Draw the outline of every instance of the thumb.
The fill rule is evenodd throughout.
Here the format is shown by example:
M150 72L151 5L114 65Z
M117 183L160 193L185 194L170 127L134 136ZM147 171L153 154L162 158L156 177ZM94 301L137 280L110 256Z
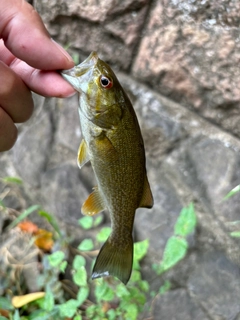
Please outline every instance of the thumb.
M40 17L33 7L24 0L9 0L5 1L0 1L0 37L3 38L5 46L17 57L31 66L35 68L44 70L65 69L73 67L73 61L66 51L54 42L50 37Z

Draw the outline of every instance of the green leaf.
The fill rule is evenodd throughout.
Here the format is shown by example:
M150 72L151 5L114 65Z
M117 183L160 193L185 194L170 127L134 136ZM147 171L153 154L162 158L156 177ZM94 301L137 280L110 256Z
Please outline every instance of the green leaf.
M166 292L170 290L171 286L171 282L167 280L166 280L162 286L160 287L159 292L160 294L164 294Z
M107 312L108 318L106 319L110 320L114 320L117 319L117 314L115 310L113 309L109 309Z
M29 320L39 320L37 319L42 320L49 319L49 313L47 311L43 310L36 310L32 312L31 313L29 316Z
M130 280L132 283L137 282L140 280L141 280L141 275L140 271L139 271L135 269L133 269Z
M82 251L88 251L93 249L94 247L94 245L92 239L84 239L80 244L78 247L79 250Z
M59 267L60 271L63 273L65 272L67 265L67 261L62 261Z
M78 65L79 63L79 53L73 53L72 57L75 65Z
M150 293L150 297L153 298L155 298L157 294L156 291L151 291Z
M98 307L99 306L94 305L90 305L86 310L86 313L87 319L95 319L93 320L97 319L94 317L97 311Z
M34 205L32 206L27 209L22 213L10 224L9 225L7 228L7 230L9 230L15 227L19 222L23 220L29 215L33 212L41 208L40 207L39 205Z
M49 213L45 211L41 210L37 212L39 213L38 214L46 219L51 225L57 233L61 236L62 236L62 234L57 221L55 217Z
M2 179L2 181L8 183L12 183L20 185L23 183L22 179L17 177L6 177Z
M76 270L86 265L86 262L85 258L79 255L76 255L73 261L73 268Z
M75 320L82 320L82 316L81 315L77 315L72 319Z
M14 308L11 303L8 299L4 297L0 297L0 309L7 310L13 310Z
M84 266L83 266L77 270L73 275L73 277L74 283L78 285L79 286L85 286L87 283L87 274L86 270Z
M187 207L184 207L181 211L179 216L174 227L174 231L175 235L181 236L185 237L193 232L196 226L197 221L193 203L189 203L191 204Z
M15 309L14 315L13 316L13 320L20 320L19 312L18 309Z
M240 231L234 231L229 234L233 237L240 238Z
M105 242L109 236L111 232L111 228L109 227L103 227L100 231L96 236L96 240L99 242Z
M224 198L223 200L227 200L228 199L239 192L240 190L240 185L238 185L230 191Z
M95 288L95 295L98 302L103 301L111 301L114 297L114 292L108 285L104 279L99 279L97 285Z
M105 293L102 298L103 301L112 301L114 298L114 293L113 289L112 289L109 287L108 287Z
M176 264L182 259L183 259L186 254L188 248L188 244L186 240L184 238L180 238L175 236L173 236L169 238L165 247L163 255L163 259L160 265L160 270L157 272L160 273L164 272L172 267Z
M75 314L77 310L79 304L77 300L71 299L66 302L60 305L59 306L60 316L65 317L67 317L72 318Z
M77 300L79 304L80 307L88 297L89 293L89 288L87 287L81 287L78 292L77 296Z
M50 264L52 267L56 267L64 260L65 256L64 252L62 251L57 251L55 252L50 255L48 255L48 259Z
M149 240L147 239L144 240L139 242L134 243L134 256L133 265L133 269L138 270L140 269L139 261L146 255L149 245Z
M0 316L0 320L8 320L6 317L2 316Z
M56 307L55 305L53 310L49 312L50 311L40 310L36 310L32 312L31 313L27 318L29 320L46 320L59 319L58 309L57 305ZM20 319L22 320L22 318Z
M139 282L139 287L141 291L143 291L148 292L149 290L149 283L147 281L143 280Z
M87 230L91 228L92 228L93 224L93 219L94 221L93 217L89 216L84 216L84 217L78 220L79 225L84 229Z
M133 301L136 303L139 303L139 305L144 305L146 301L146 298L144 294L135 286L136 287L131 287L129 288L130 296L129 295L130 299L129 300L130 302ZM125 300L127 300L126 298Z
M99 225L100 225L103 220L103 216L101 215L100 215L95 218L97 219L94 219L93 226L95 227Z
M6 207L1 199L0 200L0 206L5 209L6 209Z
M126 296L129 296L130 294L127 288L124 284L120 283L121 284L117 285L115 292L116 292L117 297L122 298Z
M134 243L134 259L138 261L142 259L147 253L147 252L149 245L149 239L145 239L145 240L138 242Z
M44 310L48 311L52 311L54 307L54 297L52 292L49 286L47 286L46 295L45 293L43 305Z
M136 320L138 315L138 309L136 305L137 304L129 304L127 308L126 317L126 319L131 320Z

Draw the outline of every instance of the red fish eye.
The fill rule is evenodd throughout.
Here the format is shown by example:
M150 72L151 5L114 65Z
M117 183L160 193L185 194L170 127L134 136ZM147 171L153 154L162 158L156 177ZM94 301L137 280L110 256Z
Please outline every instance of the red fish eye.
M112 87L113 85L113 84L112 80L107 77L102 75L100 78L100 82L103 88L107 88L108 89Z

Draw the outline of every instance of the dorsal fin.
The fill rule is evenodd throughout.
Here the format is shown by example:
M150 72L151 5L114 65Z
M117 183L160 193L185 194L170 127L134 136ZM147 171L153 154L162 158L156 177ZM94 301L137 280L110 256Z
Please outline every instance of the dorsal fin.
M152 208L153 204L153 198L152 194L148 180L147 176L145 173L144 185L142 198L140 202L139 207L141 207Z

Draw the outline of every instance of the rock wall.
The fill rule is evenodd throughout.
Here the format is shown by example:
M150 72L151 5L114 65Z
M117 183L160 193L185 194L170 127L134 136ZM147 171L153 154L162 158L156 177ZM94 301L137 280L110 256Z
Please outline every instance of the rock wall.
M69 48L69 53L78 54L80 61L94 50L113 67L132 101L142 129L146 152L148 174L155 202L152 210L139 209L136 214L135 233L137 240L150 239L149 253L143 266L144 275L151 284L151 289L157 289L167 278L173 285L170 291L151 300L153 319L199 320L240 319L240 241L230 236L230 232L237 230L239 225L231 223L240 219L240 202L238 194L223 202L223 197L234 187L240 183L240 133L239 129L240 83L240 40L239 36L240 6L239 1L189 1L185 0L167 1L127 0L117 1L37 0L35 5L53 38ZM95 183L91 167L88 163L81 171L77 168L76 157L81 137L78 120L76 96L62 100L35 96L35 113L31 120L19 127L20 133L16 146L10 151L0 155L0 176L19 175L25 182L22 194L28 197L23 203L14 195L5 198L6 203L19 210L34 202L40 204L58 217L64 227L78 239L84 238L75 224L81 215L80 208ZM189 240L190 249L186 258L161 278L157 278L151 268L152 263L160 261L166 241L173 233L173 228L182 206L188 205L192 200L195 204L198 222L196 231ZM107 224L109 219L106 213Z

